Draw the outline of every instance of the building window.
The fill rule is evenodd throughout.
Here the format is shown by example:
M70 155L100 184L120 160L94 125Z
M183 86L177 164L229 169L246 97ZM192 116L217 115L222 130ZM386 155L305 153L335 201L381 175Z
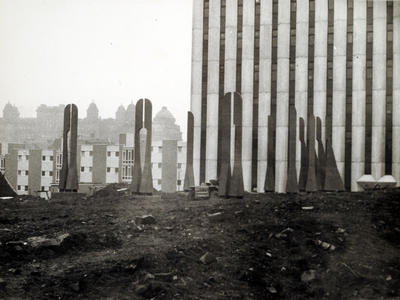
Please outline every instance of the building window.
M109 157L111 156L111 152L109 150L107 153L108 158Z
M29 175L29 171L26 170L25 173L26 177L27 176Z
M181 184L181 180L177 180L177 185L180 186Z
M21 170L18 170L18 175L21 175Z
M85 168L83 167L81 167L81 172L84 172Z
M177 169L181 169L182 167L182 163L178 163L177 167L179 168Z
M110 173L111 169L110 167L107 167L107 173Z
M53 171L49 171L49 176L53 176Z
M26 184L25 188L25 191L28 191L28 186Z
M21 186L19 184L17 187L18 190L21 190Z
M45 161L46 160L46 156L42 156L42 161Z
M45 176L45 173L47 172L43 171L42 172L42 176Z
M162 163L158 163L158 168L162 168Z
M119 151L116 151L115 154L116 157L119 157Z
M22 160L22 155L18 155L18 160Z
M115 173L118 173L119 172L119 168L115 168Z
M53 161L53 156L50 156L50 161Z
M45 187L43 186L41 186L41 191L45 191Z

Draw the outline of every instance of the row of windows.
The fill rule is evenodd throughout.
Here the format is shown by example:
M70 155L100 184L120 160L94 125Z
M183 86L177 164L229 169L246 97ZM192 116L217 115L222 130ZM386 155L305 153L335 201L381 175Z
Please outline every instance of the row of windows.
M20 190L28 191L28 186L27 185L23 186L19 185L17 186L17 190L22 191Z
M46 176L47 173L47 177L48 176L52 177L53 175L53 171L42 171L42 176Z
M42 161L46 161L47 159L48 157L50 161L53 161L53 156L42 156Z
M29 175L29 171L27 170L24 171L18 170L18 175L27 176Z
M119 157L119 151L107 151L107 156L110 157L112 156ZM89 157L87 156L92 157L93 155L93 151L81 151L81 156L86 157L84 156Z

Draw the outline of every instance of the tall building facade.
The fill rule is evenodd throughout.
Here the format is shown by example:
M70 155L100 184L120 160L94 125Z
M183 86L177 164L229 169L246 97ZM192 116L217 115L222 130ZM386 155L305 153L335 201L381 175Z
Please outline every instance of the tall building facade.
M331 141L340 175L348 190L356 191L361 190L356 181L364 174L370 174L377 180L386 174L391 175L400 183L400 1L341 0L194 0L193 15L191 110L194 115L194 167L196 184L218 178L218 171L221 158L219 140L219 124L221 116L219 101L226 92L238 91L243 99L242 161L245 190L263 192L267 165L267 143L269 134L273 136L274 146L275 192L285 192L287 179L289 111L291 105L297 110L296 160L297 173L300 168L299 118L304 118L307 127L308 116L312 113L322 121L322 140L325 145L327 139ZM267 119L270 114L276 121L273 130L269 133ZM232 156L234 147L232 142L231 148Z

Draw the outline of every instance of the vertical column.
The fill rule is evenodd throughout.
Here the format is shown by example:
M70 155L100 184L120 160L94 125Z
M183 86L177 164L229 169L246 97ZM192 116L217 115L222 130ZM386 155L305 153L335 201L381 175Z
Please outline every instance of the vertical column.
M201 97L202 91L202 67L203 45L203 0L193 0L193 18L192 41L192 62L191 85L191 111L194 116L194 170L195 184L199 186L200 176L200 157L201 135L201 107L202 101Z
M268 121L268 116L271 112L271 61L272 27L272 1L266 0L261 0L260 7L260 49L259 72L259 91L258 120L258 157L257 180L257 192L264 192L264 187L267 164Z
M207 182L211 179L217 179L217 167L218 145L218 113L219 91L219 60L220 50L219 52L220 44L220 0L210 0L209 7L208 52L208 66L207 89L207 116L206 147L206 176L205 178Z
M308 80L308 36L309 26L308 22L309 18L309 0L297 0L296 19L296 61L295 80L296 84L295 89L295 105L297 113L297 121L296 135L297 139L296 148L296 168L299 177L301 156L301 144L299 138L299 128L300 126L299 121L301 117L307 122L307 110L308 102L307 98ZM304 124L307 129L307 123Z
M314 31L315 29L314 48L314 102L313 111L315 117L320 117L322 124L322 140L324 144L325 142L326 107L326 88L327 66L327 40L328 18L328 0L315 0L315 24Z
M334 43L333 60L332 105L332 146L336 160L340 176L344 179L345 167L345 136L346 114L346 56L347 28L347 0L336 0L334 4Z
M290 0L279 1L278 14L278 39L277 62L277 99L276 140L276 146L275 151L276 155L275 170L275 192L282 193L286 191L287 171L288 147L288 134L289 100L289 66L290 44L290 15L291 7Z
M255 5L254 1L243 0L243 28L242 35L243 39L242 46L242 76L241 93L243 101L242 138L242 159L243 173L244 191L251 191L251 177L252 155L252 136L253 114L253 79L254 49L254 15Z
M377 181L384 175L385 157L384 159L385 147L385 133L386 111L386 29L386 1L374 1L373 4L373 74L372 93L372 137L371 160L371 173Z
M353 15L353 36L354 40L353 45L353 69L352 76L353 80L352 103L352 147L351 162L351 191L357 191L361 190L356 181L364 174L365 144L366 109L366 78L365 74L366 70L366 13L367 9L365 0L354 0Z
M393 91L392 104L393 108L392 115L392 145L392 174L396 180L399 187L400 185L400 37L400 1L394 1L393 4Z
M236 91L236 66L237 44L237 26L238 0L226 0L226 17L225 40L225 66L224 89L224 93L232 92ZM234 133L233 116L231 119L231 146L230 150L231 154L231 167L233 170L234 152ZM230 106L233 107L233 101Z

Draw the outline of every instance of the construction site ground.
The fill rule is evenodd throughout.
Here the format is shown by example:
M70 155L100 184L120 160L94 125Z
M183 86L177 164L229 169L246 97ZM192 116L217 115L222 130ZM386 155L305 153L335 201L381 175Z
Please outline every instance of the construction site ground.
M242 199L230 199L188 200L185 194L145 196L133 196L124 191L118 191L122 185L111 185L90 197L81 196L49 201L26 196L0 201L0 298L29 299L276 299L400 299L400 189L357 193L248 194Z

